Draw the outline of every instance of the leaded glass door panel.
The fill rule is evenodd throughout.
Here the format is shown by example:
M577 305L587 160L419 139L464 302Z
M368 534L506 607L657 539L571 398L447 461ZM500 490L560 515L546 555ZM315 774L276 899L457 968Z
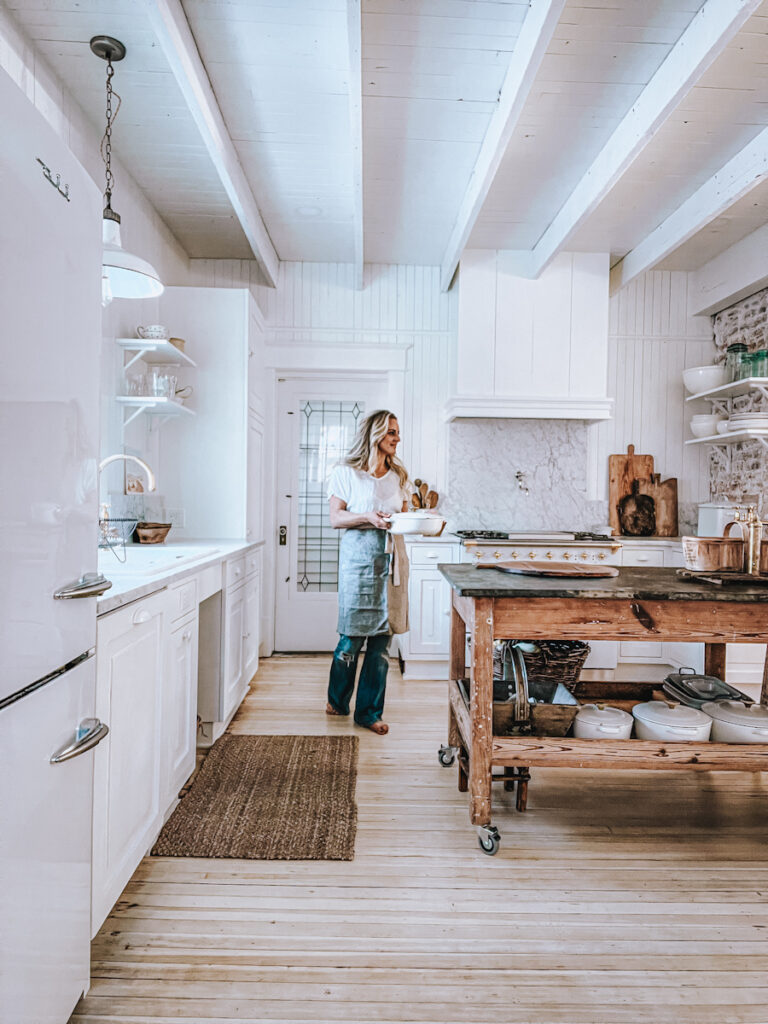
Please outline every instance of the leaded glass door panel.
M278 531L276 635L276 649L282 651L331 651L336 643L339 532L330 526L327 481L333 467L349 450L358 426L366 413L384 405L383 389L366 381L347 381L331 386L317 382L284 380L279 382L278 485Z

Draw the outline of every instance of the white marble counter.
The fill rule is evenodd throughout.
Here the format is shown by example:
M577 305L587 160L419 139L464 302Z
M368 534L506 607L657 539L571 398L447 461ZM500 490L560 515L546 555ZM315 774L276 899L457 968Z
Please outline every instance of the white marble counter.
M161 590L185 576L193 574L202 568L263 545L265 541L253 542L232 540L173 541L160 545L148 545L130 544L126 546L126 562L120 562L113 551L104 548L99 551L99 569L114 585L97 599L97 615L102 616L118 608Z

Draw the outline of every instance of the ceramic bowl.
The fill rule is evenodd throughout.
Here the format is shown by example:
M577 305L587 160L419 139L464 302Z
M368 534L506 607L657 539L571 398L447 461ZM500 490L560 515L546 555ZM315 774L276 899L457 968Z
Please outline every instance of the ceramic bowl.
M689 368L683 371L683 380L686 390L691 394L695 394L713 389L729 382L725 366L708 365Z
M718 423L722 421L723 417L715 415L702 415L700 416L695 416L691 419L690 426L692 434L696 437L702 437L716 435Z
M169 335L168 329L162 325L154 325L138 326L135 331L139 337L145 340L164 340L168 339Z
M390 516L392 534L419 534L427 536L439 536L447 522L441 517L426 510L414 510L403 513L395 513Z
M726 434L729 430L729 423L727 419L721 419L717 424L717 434Z

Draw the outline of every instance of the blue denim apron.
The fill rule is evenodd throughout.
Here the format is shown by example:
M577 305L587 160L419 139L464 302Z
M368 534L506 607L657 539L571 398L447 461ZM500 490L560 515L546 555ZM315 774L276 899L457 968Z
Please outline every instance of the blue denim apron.
M387 587L391 555L386 552L387 531L375 529L346 529L340 540L338 597L339 609L337 632L346 636L371 636L390 632L389 624Z

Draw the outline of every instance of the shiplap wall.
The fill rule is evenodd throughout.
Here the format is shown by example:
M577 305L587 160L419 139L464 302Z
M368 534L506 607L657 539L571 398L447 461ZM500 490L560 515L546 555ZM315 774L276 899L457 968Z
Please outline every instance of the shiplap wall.
M590 454L591 489L596 497L607 497L607 457L611 454L624 452L628 444L635 444L635 451L654 455L657 473L678 478L679 501L687 506L680 518L693 516L692 505L709 497L708 464L709 455L706 446L687 446L683 443L691 437L687 421L695 410L686 404L681 371L687 367L712 363L715 354L710 317L688 317L688 274L684 272L654 271L640 277L612 297L610 306L608 392L615 400L613 419L593 426Z
M220 287L250 286L264 317L268 345L308 344L409 345L404 408L399 411L403 436L402 457L413 477L422 477L440 489L446 478L447 433L443 419L443 407L448 396L451 368L455 358L456 294L440 292L438 267L366 264L363 290L355 290L352 265L281 262L277 289L262 287L254 264L248 260L190 260L190 282Z

